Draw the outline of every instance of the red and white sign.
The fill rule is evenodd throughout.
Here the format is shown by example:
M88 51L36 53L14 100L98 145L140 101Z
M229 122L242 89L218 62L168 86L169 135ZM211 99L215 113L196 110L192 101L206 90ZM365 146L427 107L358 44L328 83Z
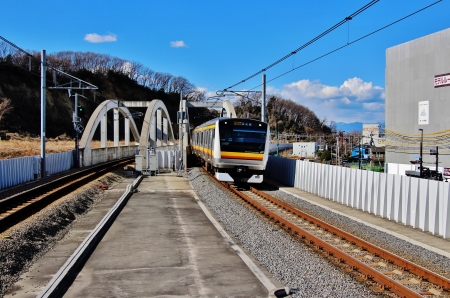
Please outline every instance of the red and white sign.
M450 177L450 168L444 168L443 175L443 176Z
M450 74L443 74L441 75L436 75L434 78L434 87L436 88L440 87L449 86L450 84Z

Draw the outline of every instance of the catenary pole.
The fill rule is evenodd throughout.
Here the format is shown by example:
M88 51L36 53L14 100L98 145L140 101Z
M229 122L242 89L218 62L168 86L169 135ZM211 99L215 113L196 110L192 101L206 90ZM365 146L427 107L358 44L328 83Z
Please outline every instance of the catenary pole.
M46 170L45 151L46 125L45 127L46 119L46 51L42 49L41 54L41 157L41 178L45 177Z
M75 136L75 143L76 159L75 161L76 165L74 166L79 167L80 167L79 148L79 137L78 126L79 122L78 113L78 93L75 93L75 100L74 107L75 105L74 112L74 117L73 122L74 120Z
M261 120L262 122L266 122L266 101L266 76L264 73L262 76L262 90L261 107Z

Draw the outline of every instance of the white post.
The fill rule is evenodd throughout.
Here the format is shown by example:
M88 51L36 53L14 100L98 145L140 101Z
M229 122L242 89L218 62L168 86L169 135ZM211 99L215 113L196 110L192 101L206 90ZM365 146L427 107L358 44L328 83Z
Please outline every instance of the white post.
M106 107L103 108L104 112L103 117L102 117L100 125L100 132L101 144L101 148L106 148L107 146L107 116Z
M119 146L119 110L118 108L114 108L113 110L114 114L114 146L117 147Z
M164 117L163 120L163 145L166 146L168 145L168 122L167 118Z
M125 125L125 146L129 146L130 142L130 120L127 116L127 118L125 118L124 127Z
M161 146L162 134L162 114L161 109L159 109L156 111L157 131L157 137L156 146L159 147Z

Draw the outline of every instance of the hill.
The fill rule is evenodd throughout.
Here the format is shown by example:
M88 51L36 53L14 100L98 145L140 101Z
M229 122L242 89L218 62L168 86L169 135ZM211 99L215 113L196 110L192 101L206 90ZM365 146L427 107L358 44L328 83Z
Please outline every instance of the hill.
M154 99L162 99L168 110L170 118L176 131L176 118L181 92L191 101L205 100L205 94L183 77L175 77L167 73L156 72L136 62L131 62L107 55L93 53L62 52L46 56L49 67L47 73L47 86L62 85L71 86L73 82L52 69L57 69L98 87L98 90L72 90L81 93L78 104L83 107L85 116L80 123L85 128L89 117L100 103L107 99L122 101L126 106L126 101L150 101ZM19 52L2 56L0 51L0 130L23 135L39 136L41 132L40 65L40 53L26 54ZM333 129L316 116L314 112L303 106L277 95L270 95L267 100L267 117L271 130L295 134L328 134ZM72 121L74 108L74 98L69 96L67 90L48 88L46 92L46 137L51 139L64 134L74 139L75 133ZM235 102L237 117L261 118L261 106L260 95L255 94L255 99L243 96ZM189 110L192 127L218 115L217 111L202 109ZM142 116L134 118L139 130L142 125ZM113 121L112 112L108 112L108 126L111 127ZM113 139L113 129L108 129L108 140ZM133 111L145 113L145 108L132 108ZM120 129L119 139L124 138L124 129ZM99 140L99 131L93 138ZM10 102L8 112L4 106Z
M12 108L9 113L4 114L0 122L0 130L25 135L39 136L41 132L40 78L35 76L32 72L7 63L0 63L0 99L10 99ZM147 100L160 99L166 104L171 120L176 119L176 111L178 110L180 95L176 93L167 93L163 91L155 91L141 85L120 72L110 71L105 74L82 70L72 73L72 75L97 86L100 89L80 92L84 97L79 97L79 105L84 106L86 118L81 119L81 124L85 126L91 114L100 103L106 99L116 99L124 102L128 100ZM65 134L73 138L75 134L72 121L72 115L74 108L74 98L69 98L67 90L56 90L48 89L46 105L46 138L53 138ZM142 124L142 119L134 118L139 128ZM107 138L111 139L113 132L109 130ZM145 109L137 110L145 113ZM48 77L52 77L49 72Z

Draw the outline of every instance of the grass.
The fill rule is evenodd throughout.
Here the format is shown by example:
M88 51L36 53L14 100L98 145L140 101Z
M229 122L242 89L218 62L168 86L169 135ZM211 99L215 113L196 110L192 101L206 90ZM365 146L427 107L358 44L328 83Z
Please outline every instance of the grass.
M41 155L41 143L39 139L26 138L19 140L0 140L0 159L8 159L29 156ZM65 152L75 150L75 140L48 140L45 144L45 153L47 154ZM91 141L91 148L100 148L100 141ZM107 144L108 147L112 147L114 143L113 141L108 141ZM124 145L125 141L120 141L119 144Z

